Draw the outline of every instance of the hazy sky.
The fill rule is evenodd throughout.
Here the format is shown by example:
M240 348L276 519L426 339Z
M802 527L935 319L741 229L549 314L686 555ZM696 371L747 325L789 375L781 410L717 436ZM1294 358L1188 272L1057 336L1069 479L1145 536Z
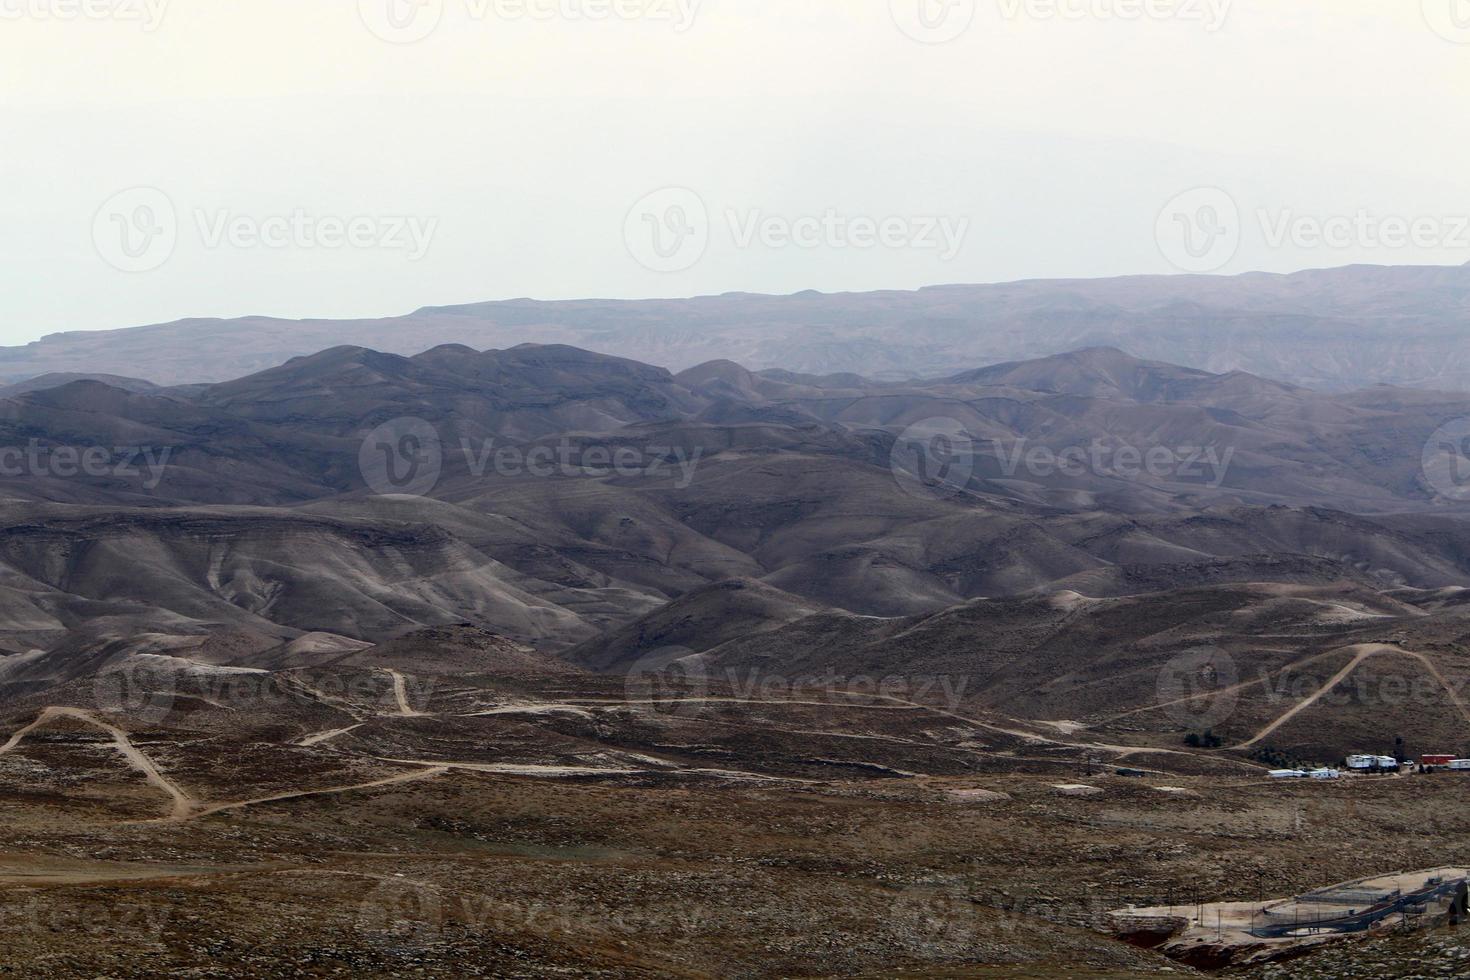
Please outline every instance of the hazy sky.
M375 316L480 299L667 296L736 291L854 290L1044 277L1470 261L1470 131L1463 122L1470 85L1470 0L624 0L0 0L0 215L0 343L21 343L58 330L112 328L202 315Z

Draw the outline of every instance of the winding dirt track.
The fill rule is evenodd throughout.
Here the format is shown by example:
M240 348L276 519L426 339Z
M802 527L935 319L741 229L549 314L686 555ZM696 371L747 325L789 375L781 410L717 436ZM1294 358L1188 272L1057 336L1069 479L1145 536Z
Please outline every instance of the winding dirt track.
M450 771L449 767L436 765L429 768L420 769L364 783L344 785L311 790L294 791L241 801L212 805L196 811L181 819L197 819L224 812L257 805L323 795L332 795L395 785L437 777Z
M1133 746L1103 743L1074 742L1058 740L1020 729L1008 728L980 721L945 709L893 697L880 695L871 696L922 709L987 729L1022 738L1047 745L1115 754L1118 759L1137 754L1157 754L1186 756L1197 758L1197 753L1182 750L1151 746ZM1226 759L1231 763L1251 769L1263 769L1263 767L1240 760Z
M14 733L0 749L0 757L11 752L29 735L57 718L71 718L99 729L112 736L114 748L153 785L168 795L174 803L169 816L148 823L167 822L178 823L255 805L321 795L331 795L406 783L439 776L450 771L449 767L435 765L363 783L341 785L317 789L292 791L259 798L216 804L205 804L190 795L160 771L150 758L135 746L125 732L88 710L68 707L48 707L32 722Z
M1470 723L1470 710L1454 688L1430 659L1421 653L1381 643L1373 643L1340 648L1329 653L1335 654L1357 651L1351 660L1318 690L1289 709L1236 748L1242 749L1252 747L1277 730L1343 682L1360 666L1370 658L1381 655L1395 655L1417 660L1444 687L1466 721Z
M383 759L382 761L398 764L431 767L444 772L452 769L506 775L535 776L614 776L643 774L649 770L637 769L507 763L487 763L453 762L407 759Z
M1196 701L1210 699L1242 691L1277 679L1287 672L1339 654L1342 650L1334 649L1291 662L1276 671L1264 674L1259 678L1218 689L1145 706L1107 717L1103 723L1108 723L1124 718Z
M734 697L701 697L641 700L567 699L566 703L574 705L609 704L732 703L742 704L814 706L833 708L922 711L961 721L969 725L1023 739L1041 745L1109 753L1121 758L1136 754L1159 754L1197 757L1197 753L1164 747L1064 741L1029 730L1007 727L984 721L940 707L886 695L865 693L846 695L887 702L883 704L856 704L828 701L811 701L776 699L754 699ZM1225 759L1231 763L1248 769L1264 771L1265 767L1241 760Z
M59 717L71 718L99 729L112 736L114 748L136 769L143 773L147 781L171 797L173 806L169 819L176 821L186 819L197 804L196 800L160 771L153 762L133 744L125 732L100 718L94 713L84 709L65 707L46 707L31 724L14 733L0 749L0 756L10 752L29 734Z
M1108 717L1109 722L1123 718L1186 703L1238 692L1264 684L1292 670L1355 650L1353 658L1318 690L1270 722L1249 739L1233 747L1244 750L1258 744L1350 677L1366 661L1379 655L1400 656L1418 661L1431 676L1440 683L1466 722L1470 724L1470 708L1453 685L1430 658L1423 653L1407 650L1387 644L1373 643L1332 649L1288 664L1279 670L1256 679L1216 690L1146 706Z

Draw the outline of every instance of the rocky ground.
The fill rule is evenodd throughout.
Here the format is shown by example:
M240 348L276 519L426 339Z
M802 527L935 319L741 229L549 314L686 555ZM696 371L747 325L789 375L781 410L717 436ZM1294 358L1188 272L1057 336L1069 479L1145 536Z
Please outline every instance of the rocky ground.
M1151 755L1143 777L1127 777L1069 751L933 712L801 699L711 703L639 698L605 677L425 679L362 663L329 674L285 671L268 708L212 691L210 704L175 686L169 703L146 725L92 708L16 706L0 727L0 975L52 977L394 976L815 977L1137 977L1193 971L1099 931L1110 908L1286 895L1369 872L1434 866L1470 844L1462 781L1439 777L1279 783L1239 764L1205 776L1193 756ZM1438 976L1461 960L1450 938L1346 945L1277 968L1286 975L1357 976L1351 963L1424 964L1423 975Z
M1274 964L1252 971L1250 975L1265 980L1332 980L1349 977L1359 980L1416 980L1470 975L1470 935L1462 928L1440 930L1427 935L1405 936L1335 944L1310 957L1281 964Z

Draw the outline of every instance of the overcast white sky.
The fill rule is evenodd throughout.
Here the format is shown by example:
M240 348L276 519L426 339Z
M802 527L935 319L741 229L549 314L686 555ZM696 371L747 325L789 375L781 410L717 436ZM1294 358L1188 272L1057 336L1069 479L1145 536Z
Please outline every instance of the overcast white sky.
M398 0L0 0L0 343L21 343L58 330L120 327L199 315L383 316L432 305L511 297L624 297L916 287L936 283L1180 271L1290 270L1365 261L1394 264L1470 262L1466 93L1470 91L1470 0L703 0Z

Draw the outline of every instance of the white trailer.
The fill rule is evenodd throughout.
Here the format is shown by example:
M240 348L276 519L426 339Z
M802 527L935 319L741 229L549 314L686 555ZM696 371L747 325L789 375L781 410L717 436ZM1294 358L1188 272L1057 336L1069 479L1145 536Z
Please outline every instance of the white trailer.
M1307 774L1305 771L1292 769L1283 769L1269 771L1269 778L1276 779L1296 779L1307 778Z
M1341 778L1341 772L1334 768L1320 768L1309 772L1310 778L1321 780L1331 780Z
M1448 764L1447 768L1451 770L1470 770L1470 759L1453 760Z
M1376 767L1376 756L1366 755L1352 755L1347 757L1346 761L1347 769L1355 771L1365 771L1370 770Z

